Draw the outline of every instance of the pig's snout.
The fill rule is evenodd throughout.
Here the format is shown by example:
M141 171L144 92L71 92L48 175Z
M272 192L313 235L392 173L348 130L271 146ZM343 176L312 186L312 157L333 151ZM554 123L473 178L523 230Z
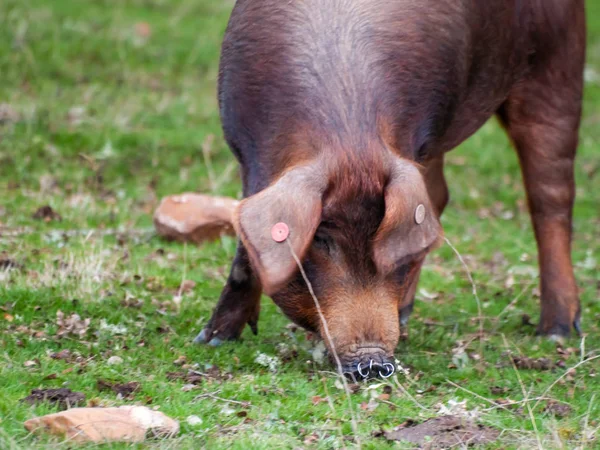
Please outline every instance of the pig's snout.
M378 349L361 349L354 355L347 357L342 360L344 374L352 381L358 381L366 379L379 378L389 378L396 372L396 366L393 357L389 357L382 351Z

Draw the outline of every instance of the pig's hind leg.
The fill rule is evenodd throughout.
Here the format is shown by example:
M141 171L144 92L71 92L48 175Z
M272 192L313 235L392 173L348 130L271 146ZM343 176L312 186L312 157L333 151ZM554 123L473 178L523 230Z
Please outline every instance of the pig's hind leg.
M580 304L571 259L572 217L575 194L574 162L578 138L578 131L580 120L583 79L584 43L585 24L581 23L566 35L549 54L541 54L528 77L515 87L498 113L510 136L518 153L538 249L541 287L541 316L537 330L539 334L554 336L567 336L573 328L579 332Z
M257 333L257 325L260 307L260 299L262 291L260 284L250 265L248 255L242 244L238 243L237 253L232 264L231 270L218 302L207 325L193 341L197 343L207 343L215 347L224 341L238 339L247 323L255 335Z

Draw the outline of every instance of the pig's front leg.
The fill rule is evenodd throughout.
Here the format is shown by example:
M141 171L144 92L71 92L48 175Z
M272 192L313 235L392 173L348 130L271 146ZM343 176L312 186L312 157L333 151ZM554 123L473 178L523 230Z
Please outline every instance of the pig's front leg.
M262 291L260 284L250 265L247 252L241 243L238 243L237 252L233 262L229 276L211 318L206 326L197 336L194 340L195 343L207 343L212 346L217 346L226 340L235 340L240 336L247 323L256 335L260 306L260 299Z

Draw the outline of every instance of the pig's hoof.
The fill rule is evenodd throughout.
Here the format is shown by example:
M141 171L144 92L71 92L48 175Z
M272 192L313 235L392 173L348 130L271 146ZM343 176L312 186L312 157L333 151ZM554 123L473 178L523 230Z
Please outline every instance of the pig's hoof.
M209 346L216 347L222 344L222 340L217 337L216 337L212 339L208 342L208 344Z
M212 337L212 339L208 340L207 335L208 334L205 328L195 337L196 338L192 341L196 344L208 344L209 346L216 347L222 344L223 340L218 337Z
M571 328L568 324L560 323L555 325L546 330L545 330L540 327L538 327L536 334L539 336L545 336L551 340L560 343L564 343L565 339L571 337L571 330L572 328L577 336L581 336L581 325L580 318L578 318L573 321Z
M574 329L577 334L577 336L581 336L582 332L581 327L581 320L579 316L575 321L574 320L573 327Z
M546 337L552 342L554 342L562 346L563 345L565 344L566 337L562 335L556 334L550 334Z
M206 330L204 329L194 338L193 342L196 344L201 344L206 343Z

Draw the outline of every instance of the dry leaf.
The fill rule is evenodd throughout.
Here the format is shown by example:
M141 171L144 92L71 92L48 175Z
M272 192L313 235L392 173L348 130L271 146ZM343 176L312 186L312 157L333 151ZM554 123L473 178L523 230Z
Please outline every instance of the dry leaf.
M31 432L38 431L47 432L51 434L65 436L68 440L80 443L87 442L143 442L148 437L161 438L174 437L179 431L179 423L160 412L141 406L123 406L118 408L76 408L56 414L52 414L28 420L24 424L26 429Z
M70 408L76 406L85 402L85 394L78 392L74 392L66 388L61 388L57 389L33 389L28 397L26 397L20 401L34 405L48 403L55 405L62 409Z

